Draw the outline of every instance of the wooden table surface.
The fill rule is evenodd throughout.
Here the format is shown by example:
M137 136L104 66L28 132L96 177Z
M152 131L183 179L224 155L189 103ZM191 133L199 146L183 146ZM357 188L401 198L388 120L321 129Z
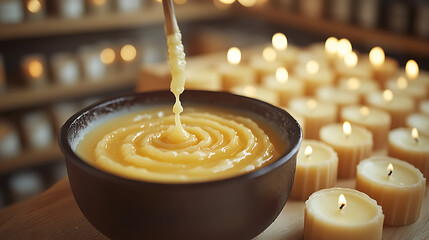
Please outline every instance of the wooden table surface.
M0 239L14 240L33 239L60 239L64 240L91 239L99 240L107 238L97 231L86 219L80 211L75 201L70 188L68 178L64 178L45 192L31 199L15 204L0 211ZM261 234L254 239L259 240L263 239L274 240L303 239L304 205L304 201L298 201L288 200L284 208L272 225ZM411 225L400 227L391 227L385 226L383 232L383 239L425 240L429 239L429 196L428 191L426 191L421 213L418 221ZM354 180L338 181L337 186L344 187L354 187Z

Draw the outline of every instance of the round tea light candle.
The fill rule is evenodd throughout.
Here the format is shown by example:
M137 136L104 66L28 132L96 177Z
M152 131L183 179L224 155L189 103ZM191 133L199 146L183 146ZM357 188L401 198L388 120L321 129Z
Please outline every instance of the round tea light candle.
M360 103L364 103L364 96L369 93L378 91L379 90L379 86L378 85L375 81L368 79L360 79L355 77L351 77L349 78L343 78L339 80L338 88L346 91L353 92L359 95Z
M250 67L256 70L258 82L261 82L265 76L270 75L271 75L276 72L277 69L283 65L280 62L276 60L277 56L275 49L271 47L267 47L263 49L263 51L262 55L255 55L250 57L249 63L248 63Z
M393 94L391 90L386 89L382 92L375 92L367 94L365 99L367 104L371 106L385 111L389 113L391 117L391 129L405 126L406 119L408 115L414 112L414 103L412 99L408 97L402 96L397 96Z
M390 116L387 112L379 109L369 108L365 106L349 106L342 109L341 114L341 121L347 121L354 125L363 127L367 129L372 133L373 139L373 146L374 150L384 149L387 145L388 133L389 133L391 121Z
M353 126L347 121L342 124L332 124L324 126L320 130L320 140L329 145L337 152L339 160L338 169L338 178L353 178L356 174L356 167L360 160L368 157L372 154L373 142L371 132L362 127L357 126Z
M388 155L392 157L400 159L408 162L418 168L422 172L425 177L429 177L429 137L423 136L418 134L418 130L415 128L411 129L405 128L399 128L390 131L388 139Z
M305 94L308 96L313 96L318 88L329 85L333 84L334 80L334 75L330 69L326 68L321 68L318 62L314 60L310 60L303 64L298 65L295 69L295 74L298 79L304 80L305 88Z
M345 55L343 59L339 59L336 61L335 68L337 73L340 78L343 78L354 77L367 79L372 78L372 69L370 65L367 61L364 61L360 60L359 62L358 56L355 52L351 51Z
M279 104L282 106L287 106L290 100L304 95L304 83L293 77L289 76L287 69L283 67L279 67L275 72L275 75L270 75L263 78L262 85L263 87L273 91L277 92L279 96Z
M220 74L222 78L222 83L224 90L229 90L234 87L239 85L256 84L257 80L257 75L255 70L247 66L240 64L241 60L241 50L235 47L233 47L228 50L227 55L227 63L222 63L217 66L216 69Z
M407 225L416 221L419 217L424 196L426 181L419 169L404 161L397 159L384 156L375 156L361 161L357 167L356 189L367 194L381 205L385 216L384 224L388 225L397 226Z
M373 78L377 80L383 88L384 87L387 80L393 77L397 74L398 70L398 62L392 58L386 58L385 55L384 50L380 47L375 47L370 51L369 56L369 60L371 64L373 72Z
M319 131L322 126L336 122L337 114L337 106L333 104L329 103L325 103L319 102L311 98L302 97L300 98L292 99L289 104L289 109L297 113L303 117L305 124L303 132L306 139L319 139Z
M405 96L410 97L415 100L415 103L418 104L423 100L425 99L427 95L426 88L421 86L421 84L410 84L408 80L403 76L399 76L396 80L394 79L388 81L386 87L391 90L394 95L395 93L395 96Z
M359 99L360 101L359 95L353 92L345 91L336 87L330 86L326 86L319 88L316 92L316 96L319 101L331 103L337 105L339 109L338 116L338 120L340 117L340 113L343 108L347 106L360 104L359 103Z
M407 126L411 128L415 128L417 129L419 134L429 137L429 116L421 113L415 113L413 114L408 116L406 122Z
M293 199L302 200L306 200L313 193L321 189L334 187L337 178L338 158L337 153L329 146L321 142L314 140L303 140L302 144L297 156L297 162L293 186L290 195Z
M252 98L258 99L265 102L278 106L279 104L279 97L277 93L278 92L276 92L253 85L243 85L239 86L236 86L231 89L230 88L231 93L235 93L234 94L246 96Z
M272 38L272 45L276 52L277 57L278 61L282 63L283 65L289 69L294 69L292 68L296 65L299 53L299 49L293 46L288 45L288 42L286 36L282 33L275 33Z
M304 239L309 240L331 240L336 239L359 240L380 240L382 235L384 216L381 208L376 201L372 199L366 194L353 189L343 188L332 188L320 190L312 194L305 203L304 230Z

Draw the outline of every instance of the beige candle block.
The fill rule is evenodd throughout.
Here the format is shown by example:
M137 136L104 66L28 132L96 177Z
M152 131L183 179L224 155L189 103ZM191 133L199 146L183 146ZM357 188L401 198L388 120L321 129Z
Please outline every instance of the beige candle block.
M309 139L319 139L319 131L322 126L336 122L337 114L337 106L333 104L319 102L311 98L301 97L302 98L297 98L290 101L289 106L290 110L297 113L303 117L305 124L303 132L304 132L304 138Z
M410 129L406 128L399 128L390 131L388 139L388 155L392 157L400 159L408 162L418 168L422 172L425 177L429 177L429 137L419 135L417 130Z
M31 20L39 20L43 19L46 15L46 4L45 0L24 0L24 7L25 11L26 19Z
M359 96L356 92L345 91L336 87L330 86L323 86L325 87L320 87L316 92L316 97L319 101L334 104L338 106L338 114L337 118L339 121L341 111L344 107L352 105L356 105L359 104L360 100Z
M426 99L427 95L426 88L420 84L410 84L408 80L403 76L399 76L398 78L389 80L386 85L386 87L392 91L395 96L405 96L414 99L415 104L419 105L419 103L425 99Z
M429 116L429 100L425 100L421 102L419 106L419 111L427 116Z
M341 122L347 121L354 125L363 127L367 129L372 133L373 139L373 150L379 150L384 149L387 145L387 141L390 128L391 120L390 115L385 111L378 109L373 108L369 108L365 106L349 106L342 109L341 114Z
M339 81L338 88L347 91L356 93L359 95L360 103L363 104L365 99L365 95L369 93L378 91L380 89L379 88L378 84L374 81L370 79L361 79L353 77L349 77L351 78L341 78Z
M427 115L420 113L415 113L408 116L406 122L407 127L414 128L416 128L417 129L419 134L429 137L429 115Z
M373 72L373 78L378 82L379 82L380 86L385 87L386 82L393 77L397 75L399 66L398 67L398 63L395 59L391 58L385 58L385 60L382 64L378 65L371 64Z
M324 49L322 49L322 46L318 45L312 45L300 51L299 55L298 56L298 60L297 65L304 65L309 61L313 60L317 62L321 68L331 68L331 60L327 55Z
M297 47L292 45L288 45L286 49L282 50L276 49L277 57L277 59L283 66L292 71L297 63L298 55L299 57L300 49Z
M375 92L367 94L365 98L366 102L369 106L383 110L389 113L391 117L392 122L391 123L391 129L402 127L406 126L406 119L408 115L414 112L414 102L411 98L403 96L394 96L390 90L386 90L382 92Z
M352 54L356 54L356 53L351 52L352 55L346 55L344 59L338 59L335 63L335 68L339 79L340 78L348 78L352 77L364 79L371 79L373 75L372 68L370 64L367 60L361 59L357 60L357 55L356 56L356 60L354 59L354 55Z
M381 206L377 205L377 202L371 198L366 194L353 189L343 188L332 188L321 190L312 194L305 203L304 226L304 240L341 240L345 239L350 240L381 240L382 236L384 216Z
M401 226L410 224L416 221L419 217L425 192L426 180L418 169L406 162L398 159L384 156L375 156L361 161L357 167L356 189L367 194L373 199L377 201L381 206L385 215L384 225Z
M305 94L308 96L313 96L316 92L317 89L323 86L332 85L334 82L334 76L333 72L329 69L325 67L321 68L319 63L314 60L310 60L305 64L301 64L296 66L295 71L295 76L300 80L304 81L305 85Z
M284 65L280 62L276 60L276 53L274 49L272 48L266 48L272 50L265 50L265 52L268 51L268 53L264 53L269 56L262 57L264 56L262 56L257 55L251 56L248 65L252 68L256 70L257 78L257 82L262 82L263 78L266 76L275 74L275 73L278 68L283 66ZM269 55L270 53L271 55L270 57Z
M293 99L304 95L304 83L293 77L289 76L285 68L278 68L275 75L271 75L264 77L262 83L262 87L278 93L280 100L279 104L282 106L288 106L288 103Z
M277 93L277 92L262 88L258 86L254 85L239 85L241 86L236 86L230 89L231 93L248 97L258 99L260 100L271 104L277 106L279 105L279 97Z
M321 62L326 62L331 67L333 64L337 59L337 54L336 56L337 49L338 39L337 39L333 37L329 37L324 43L322 42L315 43L310 45L309 47L305 49L305 52L309 53L313 57Z
M222 82L220 74L214 71L209 69L199 68L188 68L185 74L186 74L185 89L205 90L214 91L221 91L222 89Z
M329 146L321 142L314 140L303 140L297 156L297 162L293 186L290 194L291 198L299 200L306 200L313 193L321 189L334 187L337 178L338 160L337 153Z
M373 146L372 133L368 130L362 127L356 126L351 127L349 122L344 122L344 124L332 124L324 126L320 130L320 140L329 145L337 152L339 159L338 174L338 178L351 178L356 176L356 167L359 161L370 156L371 155Z
M23 74L23 76L26 82L29 86L36 87L44 86L48 83L47 78L47 73L46 62L43 56L37 54L35 55L26 56L21 62L21 67Z

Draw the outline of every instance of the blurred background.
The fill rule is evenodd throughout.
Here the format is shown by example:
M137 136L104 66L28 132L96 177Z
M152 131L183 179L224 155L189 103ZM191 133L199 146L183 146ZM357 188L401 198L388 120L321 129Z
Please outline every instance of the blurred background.
M143 66L164 62L166 58L166 48L161 1L149 0L0 0L0 208L38 194L66 175L65 165L57 143L59 129L66 119L81 109L103 98L134 91L139 71ZM232 46L244 48L269 43L274 32L283 32L287 37L288 43L300 47L324 41L330 36L349 39L355 50L366 54L375 46L381 46L388 57L396 59L402 67L408 59L415 59L419 64L421 70L429 68L429 1L425 0L206 0L175 0L177 17L183 36L186 56L195 56L226 50Z

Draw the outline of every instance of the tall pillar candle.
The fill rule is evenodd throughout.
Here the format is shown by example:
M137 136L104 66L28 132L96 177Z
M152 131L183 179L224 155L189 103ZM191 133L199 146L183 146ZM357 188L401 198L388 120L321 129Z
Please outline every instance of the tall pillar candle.
M288 72L286 68L280 67L275 71L275 75L269 75L263 78L262 83L262 87L269 89L269 90L277 92L279 96L280 106L287 106L290 100L304 95L304 83L293 77L289 76Z
M388 139L388 155L392 157L400 159L408 162L418 168L423 174L426 178L429 177L429 137L419 135L417 129L398 128L390 131Z
M305 139L319 139L319 129L325 125L330 124L336 122L337 114L337 106L333 104L319 102L311 98L302 97L300 98L292 99L289 104L289 109L301 115L304 119L305 123L305 127L303 131Z
M410 224L416 221L419 217L424 196L425 191L426 181L419 169L404 161L386 156L374 156L360 162L357 168L356 189L367 194L381 205L385 216L384 225L401 226Z
M332 188L321 190L312 194L305 203L304 228L304 240L341 240L345 239L350 240L382 240L382 235L384 217L381 206L377 205L377 202L364 193L358 191L353 189L343 188Z
M329 146L321 142L314 140L303 140L302 144L297 156L297 162L293 186L290 196L294 199L301 200L306 200L313 193L321 189L334 187L337 178L338 158L337 153Z
M373 139L373 146L374 150L384 149L387 145L388 134L390 129L391 120L390 115L386 112L379 109L369 108L365 106L349 106L342 109L341 114L341 121L347 121L354 125L363 127L367 129L372 133Z
M373 144L372 135L370 131L362 127L356 126L351 127L350 123L345 122L342 124L332 124L324 126L320 130L320 140L329 145L337 152L339 158L338 171L338 178L353 178L356 174L356 167L359 161L370 156L372 152Z

